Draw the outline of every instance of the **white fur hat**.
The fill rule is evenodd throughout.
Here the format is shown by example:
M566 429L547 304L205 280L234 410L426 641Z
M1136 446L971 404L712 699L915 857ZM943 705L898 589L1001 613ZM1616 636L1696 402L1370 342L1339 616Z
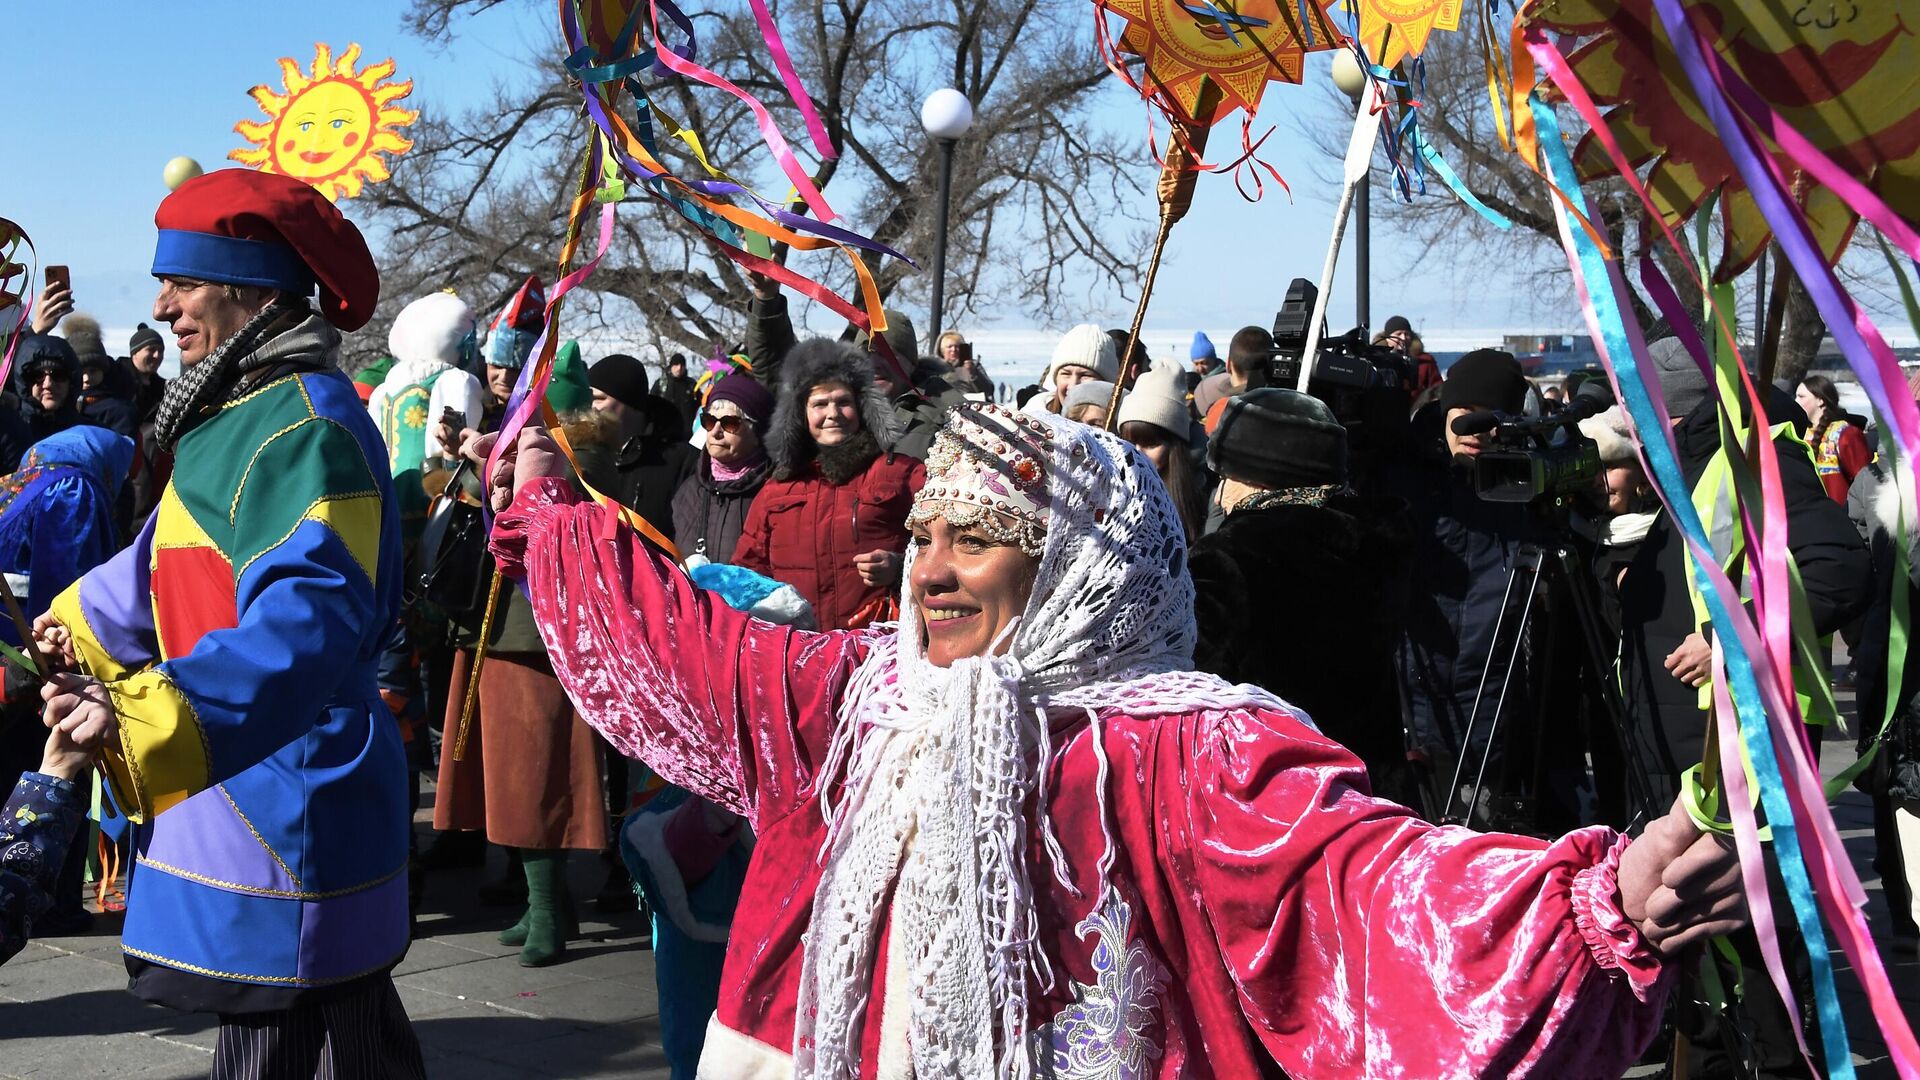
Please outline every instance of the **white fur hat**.
M1075 326L1067 332L1056 346L1041 385L1051 391L1057 369L1066 366L1079 366L1095 371L1101 380L1111 383L1117 379L1119 366L1116 349L1110 336L1097 325L1089 323Z
M1597 443L1602 464L1613 466L1637 460L1637 454L1633 435L1626 415L1620 406L1616 405L1604 411L1580 421L1578 425L1580 432Z
M416 299L403 308L395 318L388 336L389 353L401 363L437 362L458 365L461 359L461 344L474 329L474 316L469 306L451 291L439 291Z

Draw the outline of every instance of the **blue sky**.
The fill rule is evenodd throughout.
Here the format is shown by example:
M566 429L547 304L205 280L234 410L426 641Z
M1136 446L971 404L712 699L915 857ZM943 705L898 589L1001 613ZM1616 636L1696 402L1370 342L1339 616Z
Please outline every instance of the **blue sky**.
M0 214L20 222L36 240L42 262L71 265L79 305L115 332L146 318L153 290L148 275L154 206L166 193L159 174L168 158L187 154L213 169L244 142L231 129L235 121L260 115L244 91L258 82L277 83L278 56L310 62L313 42L361 43L368 58L395 57L401 75L416 80L411 107L453 110L482 101L496 81L524 79L528 44L550 40L551 3L515 3L465 21L451 49L439 50L402 31L397 0L331 0L325 4L263 5L220 0L168 6L113 0L84 10L46 4L17 7L8 15L8 76L17 101L0 124L10 163L0 174ZM1239 324L1269 323L1290 278L1319 276L1337 192L1316 177L1315 156L1285 112L1304 109L1313 122L1341 123L1337 105L1313 87L1275 87L1267 95L1259 126L1278 125L1263 153L1294 185L1291 201L1270 183L1265 201L1248 204L1225 176L1202 176L1193 211L1176 229L1148 322L1156 356L1169 351L1201 327L1222 343ZM1571 328L1579 322L1563 277L1543 278L1530 269L1416 263L1413 245L1375 228L1373 322L1405 312L1438 348L1488 343L1500 327ZM1043 356L1050 334L1085 319L1124 326L1133 298L1110 294L1083 311L1062 311L1044 327L1021 320L992 327L1005 359L1024 366ZM1140 168L1149 193L1155 168L1146 148L1143 106L1116 82L1101 101L1102 121L1140 134ZM1329 322L1351 324L1351 256L1343 261ZM1325 79L1330 60L1323 54L1310 61L1308 80ZM1151 213L1150 193L1141 195L1143 216Z

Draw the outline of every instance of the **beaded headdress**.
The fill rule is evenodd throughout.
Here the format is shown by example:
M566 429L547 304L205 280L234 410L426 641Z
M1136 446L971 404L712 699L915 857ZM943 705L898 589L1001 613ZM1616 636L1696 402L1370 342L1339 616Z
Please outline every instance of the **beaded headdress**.
M1016 544L1035 559L1043 555L1050 502L1046 467L1052 456L1053 432L1043 422L990 403L956 408L934 440L927 459L927 479L909 514L908 524L923 524L944 517L953 528L979 528L997 542Z

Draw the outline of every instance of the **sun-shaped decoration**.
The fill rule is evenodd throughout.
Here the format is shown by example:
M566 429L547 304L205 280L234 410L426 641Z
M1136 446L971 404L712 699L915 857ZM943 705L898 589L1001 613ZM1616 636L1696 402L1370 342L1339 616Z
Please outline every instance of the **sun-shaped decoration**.
M356 72L353 68L361 53L360 45L351 43L336 63L327 44L317 44L310 75L292 58L279 59L284 93L277 93L264 84L248 91L269 119L236 123L234 130L254 144L251 148L231 151L228 158L267 172L283 174L310 184L333 200L359 195L364 183L384 181L391 176L386 163L378 154L399 155L414 145L395 129L415 123L419 112L391 105L412 93L413 81L381 82L396 72L391 58Z
M1434 30L1455 31L1459 27L1464 0L1336 0L1333 7L1347 10L1358 9L1358 39L1375 64L1392 69L1408 56L1418 56L1423 53L1428 39Z
M1302 40L1301 8L1289 1L1284 10L1276 0L1104 0L1102 5L1127 21L1118 47L1145 59L1144 90L1157 95L1179 118L1207 126L1238 107L1252 115L1268 82L1301 83L1305 52L1333 48L1337 37L1316 5L1306 5L1306 12L1313 20L1310 45ZM1201 101L1202 84L1208 82L1220 93L1217 106L1210 94L1204 107Z
M1769 3L1695 0L1712 31L1702 35L1791 126L1872 189L1908 223L1920 220L1920 57L1920 21L1892 0L1779 0ZM1569 57L1575 73L1599 106L1625 154L1636 167L1647 166L1646 183L1653 201L1672 226L1689 219L1717 191L1725 239L1715 278L1725 282L1749 267L1769 242L1772 233L1702 109L1648 0L1533 0L1520 18L1584 41ZM1827 262L1838 260L1859 218L1832 190L1804 182L1794 188ZM1614 170L1590 134L1575 153L1583 178L1609 176ZM1793 177L1793 163L1779 156L1783 171Z

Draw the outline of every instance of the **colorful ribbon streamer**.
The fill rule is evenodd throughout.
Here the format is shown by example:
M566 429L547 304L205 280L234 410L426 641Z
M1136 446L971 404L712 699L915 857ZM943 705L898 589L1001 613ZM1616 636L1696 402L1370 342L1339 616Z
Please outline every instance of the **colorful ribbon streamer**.
M1751 518L1752 499L1741 499L1742 520L1757 558L1754 606L1764 628L1764 639L1750 642L1751 624L1714 617L1715 628L1735 632L1719 660L1726 665L1716 683L1724 779L1742 851L1742 870L1770 974L1787 1002L1793 998L1779 961L1748 788L1757 785L1774 832L1797 923L1815 954L1816 1001L1831 1075L1851 1075L1851 1058L1844 1054L1845 1033L1825 949L1819 947L1818 911L1824 909L1861 976L1890 1045L1905 1050L1913 1037L1893 998L1859 912L1865 896L1846 859L1800 729L1793 694L1782 692L1781 672L1788 672L1812 631L1793 600L1798 578L1785 556L1784 510L1779 505L1777 464L1770 443L1762 439L1755 455L1760 466L1764 525L1757 529ZM1528 54L1569 98L1676 250L1683 250L1651 203L1601 117L1556 48L1536 29L1527 34ZM1672 291L1648 260L1642 267L1647 290L1704 368L1709 365L1703 348ZM1757 657L1774 673L1765 681L1767 709L1755 710L1741 701ZM1554 173L1573 174L1556 126L1537 145ZM1744 384L1749 408L1757 418L1763 407L1742 364L1730 364ZM1666 431L1662 415L1635 419L1639 431ZM1532 118L1545 136L1552 112L1536 107ZM1664 501L1673 506L1666 479L1650 466ZM1792 828L1796 823L1812 833L1803 853ZM1714 312L1732 356L1732 335L1721 312ZM1569 244L1569 260L1581 259L1578 242ZM1748 766L1755 766L1758 784L1749 785ZM1810 883L1817 879L1826 887L1815 893ZM1734 684L1731 700L1724 695L1728 682ZM1768 709L1780 721L1767 724Z

